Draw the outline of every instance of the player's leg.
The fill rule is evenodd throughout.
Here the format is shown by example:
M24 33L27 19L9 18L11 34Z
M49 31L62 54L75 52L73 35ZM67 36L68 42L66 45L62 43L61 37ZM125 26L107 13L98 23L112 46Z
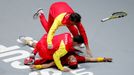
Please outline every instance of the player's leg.
M48 29L50 29L56 17L62 13L71 12L69 13L74 12L72 8L65 2L56 2L54 3L53 3L50 7L48 19Z
M52 15L53 12L50 8L49 12L48 21L48 33L54 21L54 17Z
M46 31L48 34L49 29L47 20L46 19L44 14L43 9L39 8L35 14L34 14L33 18L36 19L39 17L41 23L43 27Z
M21 43L21 44L30 46L31 47L35 48L37 41L35 40L31 37L20 36L18 40L17 38L17 42Z

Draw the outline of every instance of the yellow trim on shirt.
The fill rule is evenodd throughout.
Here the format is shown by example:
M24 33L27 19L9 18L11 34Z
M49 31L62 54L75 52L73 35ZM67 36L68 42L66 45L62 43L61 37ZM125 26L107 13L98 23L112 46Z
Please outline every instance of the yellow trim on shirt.
M52 40L56 30L58 29L58 27L62 26L62 21L66 13L63 13L61 14L55 18L55 19L48 33L47 39L47 43L51 45L52 44Z
M64 68L61 63L60 58L67 54L67 51L64 43L63 40L62 40L60 44L59 49L53 54L53 58L55 63L58 68L58 69L63 70Z

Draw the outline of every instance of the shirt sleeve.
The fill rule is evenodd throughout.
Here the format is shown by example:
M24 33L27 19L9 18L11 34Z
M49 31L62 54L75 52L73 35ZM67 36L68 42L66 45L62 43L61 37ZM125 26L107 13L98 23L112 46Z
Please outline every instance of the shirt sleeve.
M52 44L52 40L55 33L59 26L60 27L62 24L62 20L65 15L65 13L61 14L55 18L55 19L48 33L47 40L47 44Z
M63 41L61 41L59 48L53 55L53 58L55 63L58 68L58 69L63 70L64 68L61 63L60 58L67 54L67 51L65 45Z
M71 26L67 26L67 27L72 34L73 36L77 36L79 34L78 29L75 25L69 25Z
M80 34L80 36L81 34L84 40L84 44L87 45L88 45L88 39L84 28L82 24L80 23L77 25L76 26L78 27Z
M50 44L52 44L52 40L56 30L57 30L60 25L60 23L56 18L53 24L48 33L47 39L47 43Z

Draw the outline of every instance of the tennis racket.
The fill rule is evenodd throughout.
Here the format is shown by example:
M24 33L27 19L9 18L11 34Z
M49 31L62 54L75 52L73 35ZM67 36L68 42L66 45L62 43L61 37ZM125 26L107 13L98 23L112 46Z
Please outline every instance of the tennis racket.
M116 12L112 13L112 16L102 19L101 22L104 22L112 19L121 18L127 16L127 13L125 12L120 11L122 12Z

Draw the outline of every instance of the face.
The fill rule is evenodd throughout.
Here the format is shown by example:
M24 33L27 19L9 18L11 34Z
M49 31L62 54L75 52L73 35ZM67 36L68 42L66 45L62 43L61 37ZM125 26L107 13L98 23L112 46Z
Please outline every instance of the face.
M77 25L77 23L72 21L71 22L72 25Z
M79 23L74 22L69 20L68 22L68 26L73 25L77 25Z
M68 58L68 64L69 68L74 69L78 68L78 66L77 59L72 55L71 54Z
M76 42L73 42L73 46L79 46L82 45Z
M77 59L72 55L68 57L68 62L77 62Z

